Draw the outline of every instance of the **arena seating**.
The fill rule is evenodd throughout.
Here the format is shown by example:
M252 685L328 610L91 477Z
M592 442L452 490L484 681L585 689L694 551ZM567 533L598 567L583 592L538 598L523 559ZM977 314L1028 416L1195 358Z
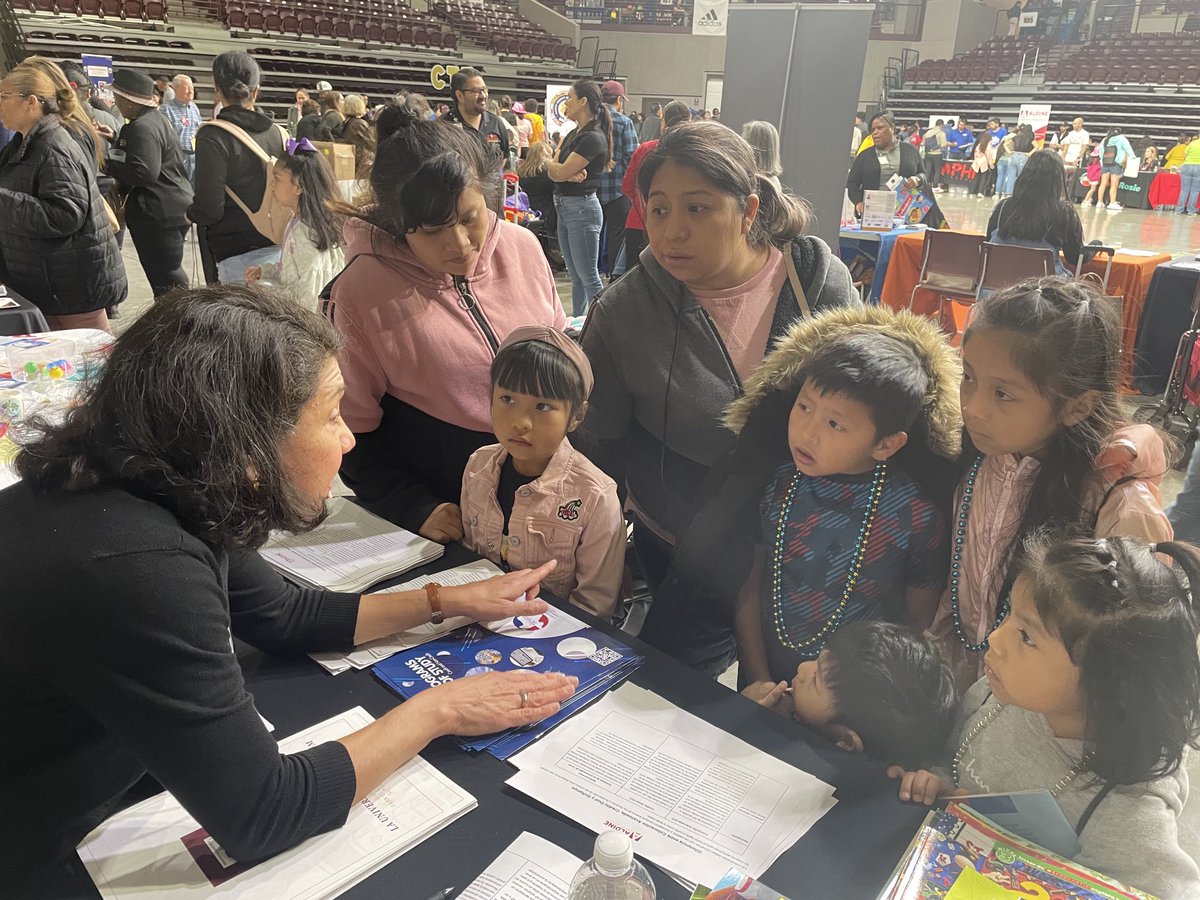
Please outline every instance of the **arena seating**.
M148 22L168 22L166 3L161 0L22 0L21 5L32 12L42 12L60 15L94 16L103 19L129 20Z
M517 10L508 4L493 3L488 0L435 0L429 4L429 12L454 28L463 39L487 47L502 56L574 61L577 51L568 41L548 33L539 26L521 16Z
M1118 37L1108 37L1069 49L1061 61L1048 64L1044 71L1045 82L1069 84L1139 84L1200 85L1200 38L1194 35L1148 34L1132 34Z
M904 72L904 83L917 82L948 83L972 83L993 84L1014 73L1021 65L1023 60L1031 60L1036 50L1049 51L1050 41L1040 42L1012 37L996 37L965 53L948 60L941 59L923 60Z

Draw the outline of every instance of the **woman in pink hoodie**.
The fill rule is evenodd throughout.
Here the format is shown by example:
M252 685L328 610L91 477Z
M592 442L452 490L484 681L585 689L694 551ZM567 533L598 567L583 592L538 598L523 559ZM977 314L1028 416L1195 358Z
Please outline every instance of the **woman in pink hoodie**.
M446 542L463 538L459 499L465 462L476 449L495 440L491 433L489 369L501 342L517 326L538 324L563 329L566 317L549 267L534 235L495 215L502 185L476 140L456 126L403 113L394 133L380 145L370 179L372 199L353 211L346 227L346 268L326 289L327 313L346 341L341 363L347 390L340 409L358 444L343 460L341 476L367 508L434 541Z

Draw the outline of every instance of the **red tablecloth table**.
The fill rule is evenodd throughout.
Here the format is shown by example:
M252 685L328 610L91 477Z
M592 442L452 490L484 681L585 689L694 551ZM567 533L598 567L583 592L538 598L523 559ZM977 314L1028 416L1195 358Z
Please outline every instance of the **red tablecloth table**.
M1178 173L1163 170L1157 174L1150 186L1148 198L1152 208L1167 206L1173 207L1177 205L1181 186L1181 180Z
M1118 251L1113 262L1107 294L1122 298L1122 342L1121 383L1123 388L1132 390L1132 362L1138 327L1149 286L1156 266L1171 260L1170 254L1158 253L1149 256L1133 255ZM895 242L882 289L881 303L896 309L907 308L913 290L919 280L923 245L923 234L901 236ZM932 318L939 308L937 295L921 289L913 299L913 311ZM1098 259L1085 264L1083 271L1103 276L1106 261ZM962 305L955 304L955 317L960 331L964 323L965 311Z

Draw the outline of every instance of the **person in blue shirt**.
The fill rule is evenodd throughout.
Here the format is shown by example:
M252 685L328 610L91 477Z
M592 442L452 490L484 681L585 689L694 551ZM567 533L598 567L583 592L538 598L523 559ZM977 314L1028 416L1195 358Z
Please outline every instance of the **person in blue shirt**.
M1115 212L1123 208L1117 200L1119 183L1129 159L1135 156L1132 146L1119 127L1110 129L1100 144L1099 153L1101 164L1101 176L1097 198L1102 203L1106 187L1109 191L1109 202L1107 209Z
M964 119L960 117L956 127L947 129L946 137L948 158L959 159L965 159L970 157L975 140L975 136L969 123Z
M624 114L625 102L624 86L619 81L609 80L601 86L602 100L609 110L612 121L612 167L600 175L597 194L603 213L607 268L610 277L615 279L624 272L626 265L621 252L625 241L625 223L631 203L622 191L621 184L630 161L639 144L636 127L630 118Z

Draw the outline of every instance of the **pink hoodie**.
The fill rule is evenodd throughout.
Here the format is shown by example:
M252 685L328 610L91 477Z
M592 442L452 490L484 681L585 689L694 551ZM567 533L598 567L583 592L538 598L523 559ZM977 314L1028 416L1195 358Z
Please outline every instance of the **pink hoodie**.
M380 400L386 393L442 421L473 431L491 432L489 369L496 353L452 276L425 268L405 244L362 220L352 219L345 225L346 266L332 288L332 320L346 342L340 363L346 386L341 415L354 433L374 432L381 420ZM464 280L485 323L499 343L518 325L541 324L563 329L566 319L552 274L536 238L524 228L498 219L489 211L490 227L473 272Z

